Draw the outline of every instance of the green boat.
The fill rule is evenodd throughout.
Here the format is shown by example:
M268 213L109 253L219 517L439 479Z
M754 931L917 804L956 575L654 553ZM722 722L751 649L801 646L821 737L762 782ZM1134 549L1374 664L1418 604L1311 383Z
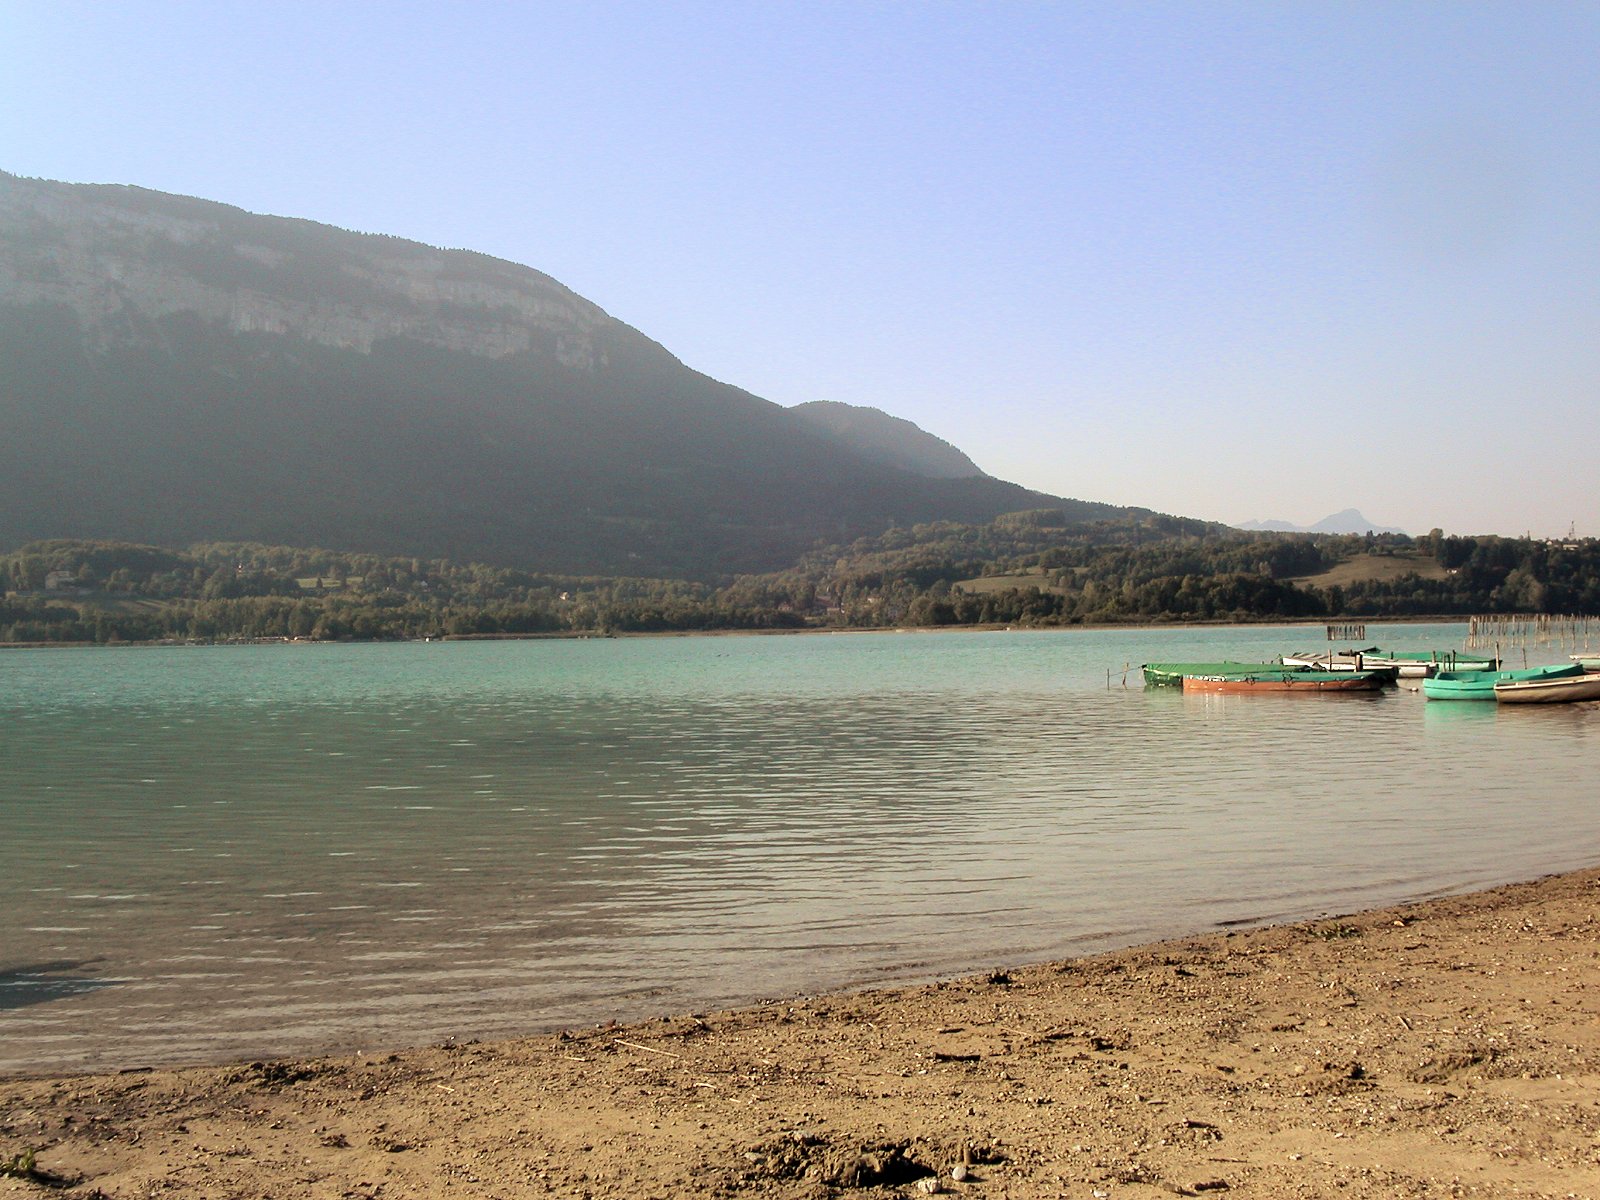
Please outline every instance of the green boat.
M1307 670L1301 667L1286 667L1282 662L1262 663L1227 662L1173 663L1146 663L1141 668L1146 686L1182 687L1184 676L1212 676Z
M1443 671L1423 681L1422 688L1424 695L1431 700L1495 701L1495 684L1503 682L1524 682L1554 679L1583 674L1581 663L1570 663L1515 670L1481 671Z

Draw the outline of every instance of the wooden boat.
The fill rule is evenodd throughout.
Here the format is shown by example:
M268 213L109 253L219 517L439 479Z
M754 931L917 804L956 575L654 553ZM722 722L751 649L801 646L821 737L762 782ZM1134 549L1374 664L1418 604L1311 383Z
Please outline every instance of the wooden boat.
M1271 668L1251 672L1184 675L1182 685L1184 692L1271 694L1311 694L1361 692L1375 690L1392 681L1381 672L1351 671L1314 671L1296 668Z
M1181 687L1185 675L1206 675L1239 674L1267 671L1281 671L1287 669L1282 662L1262 663L1250 663L1224 661L1205 663L1147 663L1141 669L1146 686Z
M1395 666L1402 677L1424 678L1430 677L1439 671L1496 670L1500 665L1499 660L1491 656L1473 655L1451 650L1418 652L1377 652L1363 656L1365 663L1372 668Z
M1427 678L1442 670L1493 670L1499 667L1498 659L1449 651L1403 652L1385 652L1376 647L1363 650L1349 650L1338 652L1307 652L1283 655L1283 662L1323 670L1392 670L1400 677Z
M1287 665L1293 665L1321 671L1338 670L1356 670L1358 661L1370 653L1377 653L1377 647L1366 650L1326 651L1296 652L1282 656L1282 661Z
M1600 673L1583 673L1541 679L1504 681L1494 684L1493 698L1499 703L1560 703L1600 699Z
M1493 701L1497 683L1520 682L1581 676L1585 673L1577 662L1517 670L1489 671L1443 671L1424 681L1422 687L1424 695L1431 700Z
M1368 651L1347 651L1338 653L1324 652L1304 652L1282 655L1282 661L1287 666L1295 666L1322 672L1375 672L1383 677L1382 682L1396 683L1401 669L1392 665L1371 665L1366 658Z

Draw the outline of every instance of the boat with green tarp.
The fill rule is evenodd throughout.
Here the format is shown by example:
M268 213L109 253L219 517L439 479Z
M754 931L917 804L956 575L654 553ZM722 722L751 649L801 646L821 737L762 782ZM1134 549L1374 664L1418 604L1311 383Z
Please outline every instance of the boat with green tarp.
M1363 692L1378 689L1393 681L1385 672L1367 671L1318 671L1284 667L1251 671L1184 675L1182 682L1184 692L1251 694L1303 694Z
M1219 675L1271 671L1301 671L1307 668L1285 666L1282 662L1261 663L1223 662L1195 662L1147 663L1141 669L1146 686L1181 687L1185 675Z

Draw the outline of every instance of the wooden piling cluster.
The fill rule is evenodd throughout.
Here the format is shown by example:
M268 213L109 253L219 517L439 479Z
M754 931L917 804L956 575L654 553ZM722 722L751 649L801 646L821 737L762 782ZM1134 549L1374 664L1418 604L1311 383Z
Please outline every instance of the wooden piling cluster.
M1484 614L1470 616L1466 648L1482 648L1496 645L1507 646L1552 645L1590 647L1592 639L1600 640L1600 617L1570 614Z

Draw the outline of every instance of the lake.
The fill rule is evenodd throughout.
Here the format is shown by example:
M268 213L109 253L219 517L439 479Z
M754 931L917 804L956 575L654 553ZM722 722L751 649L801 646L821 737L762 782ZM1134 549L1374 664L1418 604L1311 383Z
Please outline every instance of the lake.
M1263 658L1326 645L1321 626L5 651L0 657L0 804L7 840L0 896L0 1072L78 1071L499 1037L1040 961L1229 925L1309 919L1590 865L1600 856L1600 810L1592 800L1600 707L1432 704L1407 687L1371 696L1198 696L1141 687L1140 662ZM1369 626L1368 642L1403 650L1462 647L1464 625ZM1558 661L1573 647L1537 647L1528 661Z

